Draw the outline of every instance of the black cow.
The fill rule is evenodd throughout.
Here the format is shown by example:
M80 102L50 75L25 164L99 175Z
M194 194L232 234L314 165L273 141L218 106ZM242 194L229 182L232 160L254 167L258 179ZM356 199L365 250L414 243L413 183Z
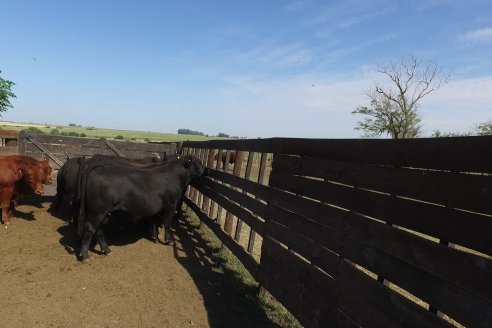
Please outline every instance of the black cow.
M69 218L69 222L72 222L76 209L74 203L77 191L78 179L78 173L80 167L86 159L81 157L77 158L72 158L67 160L58 172L57 179L57 191L55 203L53 205L53 209L55 212L58 211L64 199L68 205L70 210Z
M77 233L81 241L79 256L80 260L84 261L88 260L88 251L90 243L94 235L101 246L101 250L105 255L111 252L104 238L103 227L108 221L108 215L115 212L124 212L129 219L135 222L150 220L156 225L163 222L165 227L165 244L171 243L171 221L178 203L187 187L193 179L198 178L204 174L205 168L199 159L190 156L186 156L151 168L139 168L121 165L103 164L94 166L86 172L82 180L81 193L81 200Z
M114 163L142 165L151 165L164 162L167 162L167 157L161 160L162 159L156 157L148 158L123 158L114 156L95 154L92 158L88 159L80 157L68 159L60 169L57 176L57 190L56 199L53 208L54 212L58 211L64 199L68 205L70 210L69 219L69 223L72 223L76 219L79 201L78 193L79 177L79 169L85 170L87 166L109 162L110 163Z

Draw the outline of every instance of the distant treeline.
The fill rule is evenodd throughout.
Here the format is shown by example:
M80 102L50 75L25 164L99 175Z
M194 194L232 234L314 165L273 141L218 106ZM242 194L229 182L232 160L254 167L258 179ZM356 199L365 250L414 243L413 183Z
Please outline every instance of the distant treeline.
M189 129L178 129L178 134L182 134L193 135L204 136L206 135L202 132L196 131Z

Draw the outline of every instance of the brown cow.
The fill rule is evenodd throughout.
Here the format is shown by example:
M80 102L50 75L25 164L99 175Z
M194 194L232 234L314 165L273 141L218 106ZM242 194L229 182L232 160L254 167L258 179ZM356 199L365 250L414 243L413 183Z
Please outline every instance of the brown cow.
M234 164L236 160L237 154L238 151L231 151L230 154L229 160L229 164ZM225 168L227 153L226 151L225 151L221 153L221 159L223 171ZM218 154L215 155L215 160L219 159L218 158Z
M39 161L29 157L16 155L0 157L0 205L2 209L2 223L7 225L12 215L11 206L15 205L16 201L26 192L32 192L39 195L44 193L43 183L48 184L52 183L51 174L51 168L47 159Z

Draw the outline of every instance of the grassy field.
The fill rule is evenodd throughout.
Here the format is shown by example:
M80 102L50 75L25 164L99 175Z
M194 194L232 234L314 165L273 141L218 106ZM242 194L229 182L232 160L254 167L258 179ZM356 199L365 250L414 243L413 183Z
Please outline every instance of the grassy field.
M35 133L39 131L46 134L51 134L54 129L58 130L58 134L70 135L70 133L74 133L78 136L82 135L86 137L98 138L103 137L109 139L120 139L136 141L165 141L169 142L184 141L202 141L214 139L224 139L222 138L168 133L151 132L126 130L108 129L94 127L72 126L68 126L30 123L10 122L0 122L0 129L13 130L23 130L28 129Z

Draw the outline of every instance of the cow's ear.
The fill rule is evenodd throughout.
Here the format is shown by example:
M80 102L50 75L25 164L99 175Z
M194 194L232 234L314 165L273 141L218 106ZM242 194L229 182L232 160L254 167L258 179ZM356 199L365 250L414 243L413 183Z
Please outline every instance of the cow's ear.
M43 159L44 161L48 161L49 159L48 155L45 155ZM68 156L67 157L68 159Z
M190 156L187 161L184 163L184 167L187 168L189 168L191 165L192 159Z

